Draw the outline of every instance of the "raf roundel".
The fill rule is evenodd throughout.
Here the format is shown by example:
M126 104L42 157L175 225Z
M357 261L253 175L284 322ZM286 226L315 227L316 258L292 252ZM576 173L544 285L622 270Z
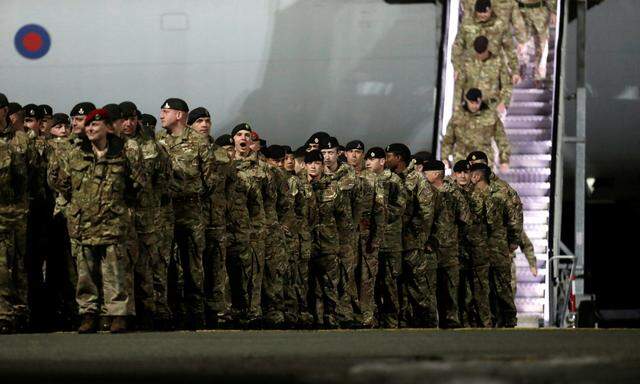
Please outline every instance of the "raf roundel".
M34 24L29 24L20 28L16 34L14 39L14 43L17 51L24 57L28 59L37 59L41 58L47 54L51 46L51 39L49 33L42 26Z

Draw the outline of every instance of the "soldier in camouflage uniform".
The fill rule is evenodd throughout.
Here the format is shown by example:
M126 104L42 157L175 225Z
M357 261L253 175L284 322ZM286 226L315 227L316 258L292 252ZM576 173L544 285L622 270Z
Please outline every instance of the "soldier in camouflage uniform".
M491 0L491 7L499 19L503 21L504 24L512 27L517 41L522 44L526 42L528 38L527 33L527 29L521 12L520 11L517 0ZM475 10L475 6L478 0L463 0L461 3L464 17L473 17Z
M370 170L364 168L365 157L363 152L364 144L360 141L352 141L346 145L346 155L348 163L353 167L357 176L356 182L358 187L362 192L363 209L360 221L357 225L359 236L356 250L357 254L356 281L359 302L362 314L362 325L367 328L378 326L375 296L376 281L378 273L378 251L383 240L384 231L386 226L386 209L383 185L378 180L378 175Z
M508 203L508 197L504 195L500 189L492 187L490 183L491 170L486 164L478 163L471 166L471 179L474 184L474 191L477 191L485 202L488 231L488 240L490 271L490 285L494 303L492 310L495 319L495 325L499 327L513 327L517 324L515 303L511 284L511 255L510 251L520 240L521 231L513 217L509 212Z
M257 327L261 325L262 317L261 301L262 281L265 259L265 239L267 232L267 220L265 216L264 197L263 191L268 192L270 199L274 194L273 185L268 178L270 176L266 164L258 160L257 155L250 150L252 127L247 123L242 123L234 127L231 135L234 141L236 158L232 161L238 175L235 189L236 197L230 201L228 230L230 234L230 243L227 251L229 280L232 294L232 317L242 327Z
M548 51L549 29L549 23L555 23L555 15L557 7L557 0L519 0L518 4L527 28L531 36L533 36L535 48L535 72L534 77L538 82L546 78L546 68Z
M470 211L470 223L464 227L459 227L460 251L460 260L461 266L459 296L460 310L460 319L463 326L480 327L492 327L489 299L489 278L488 251L487 244L488 238L486 222L486 212L484 203L473 190L469 175L470 164L464 159L455 164L453 169L454 173L453 179L457 187L468 203Z
M483 100L481 91L476 88L471 88L466 92L464 106L454 114L450 121L442 144L441 157L448 163L453 156L453 162L465 159L468 153L475 151L482 151L491 155L488 164L493 165L493 155L492 140L498 145L501 169L507 170L511 149L505 131L504 126L498 116Z
M16 322L22 320L16 310L15 304L20 303L16 285L15 276L12 272L16 265L19 255L16 242L16 230L18 222L23 220L24 214L23 199L27 192L26 188L27 180L27 168L23 157L12 146L6 139L0 139L0 334L14 333L16 326ZM4 95L0 94L0 120L4 122L6 118L6 105L2 105Z
M457 78L464 70L464 63L467 58L473 57L473 43L478 36L484 36L488 38L490 44L488 49L495 54L505 59L512 77L511 78L512 84L517 84L520 80L518 59L511 31L508 25L493 12L491 8L491 2L488 0L479 0L474 7L475 12L473 16L464 18L460 26L453 45L452 52L452 63L455 72L453 77Z
M427 156L420 155L423 161L412 160L407 168L399 174L403 181L407 194L407 202L403 220L403 248L401 285L401 293L402 301L401 316L402 326L437 328L437 301L436 296L437 274L437 259L435 253L426 251L426 247L434 229L433 224L435 213L437 192L433 186L429 184L422 173L417 168L423 166ZM408 151L407 147L399 149Z
M184 302L186 306L186 327L191 330L204 327L204 309L202 256L205 248L205 224L203 218L203 201L210 193L213 181L213 153L206 139L186 125L188 110L187 103L180 99L170 98L163 103L161 109L161 121L163 126L169 133L159 141L166 149L171 160L173 172L173 189L174 193L172 201L175 217L174 242L177 247L178 257L184 280Z
M501 115L505 114L510 102L512 93L512 86L509 73L503 58L494 54L488 49L489 41L485 36L478 36L473 43L475 54L473 57L467 58L463 65L463 69L456 80L455 85L455 100L461 102L456 107L461 106L464 100L464 96L469 89L476 88L481 91L485 102L490 108L496 111Z
M131 230L136 232L137 236L138 258L135 262L134 269L134 283L136 298L137 325L139 329L149 329L153 326L152 322L154 318L159 329L165 325L161 324L170 320L169 311L166 295L166 272L154 277L154 265L163 264L160 247L161 243L156 224L157 211L161 208L161 197L169 191L172 174L171 162L165 149L144 131L139 124L137 106L131 102L124 102L119 105L123 115L122 133L124 137L135 142L142 152L143 156L143 162L148 182L147 187L141 193L138 206L134 207L134 226Z
M458 303L458 292L460 268L459 259L459 239L458 235L460 226L464 229L471 221L469 207L464 197L457 188L444 181L444 162L433 160L427 163L423 168L428 181L438 190L439 200L439 206L434 219L435 232L433 245L436 251L438 262L438 305L440 317L440 328L455 328L460 326Z
M340 233L341 250L339 254L339 276L338 293L339 297L338 314L338 319L342 327L348 328L353 327L358 327L362 324L361 310L359 305L356 284L356 271L357 261L356 257L357 237L355 232ZM348 194L351 211L352 226L359 222L362 215L363 202L362 192L356 183L355 171L348 164L338 163L338 149L339 143L335 137L323 137L320 141L319 147L323 155L325 166L324 174L334 180L344 192Z
M339 325L337 317L338 296L337 287L339 279L339 253L342 247L340 234L354 231L350 208L348 191L343 189L333 177L324 175L323 155L317 150L312 150L305 155L305 159L307 179L302 181L306 190L308 185L312 191L312 196L308 201L309 213L308 220L310 232L312 236L312 249L310 261L310 308L313 313L316 324L329 328L337 328Z
M71 237L75 238L72 251L78 263L78 284L76 297L83 320L78 331L84 333L97 331L97 317L101 314L112 317L110 332L117 333L127 331L126 316L135 315L133 292L133 267L127 254L125 241L131 220L129 207L135 205L139 192L147 185L140 149L107 132L110 119L107 110L98 109L86 116L86 135L79 144L71 149L55 179L55 189L69 201L67 216Z
M377 196L378 202L385 207L385 215L386 221L383 228L382 241L379 246L378 259L378 273L376 277L376 302L378 310L379 326L387 328L397 328L399 324L400 307L398 285L401 272L403 244L403 216L406 204L406 192L402 180L396 173L389 169L385 169L387 153L381 148L375 147L368 150L366 154L366 169L375 174L377 178L376 193L382 196Z

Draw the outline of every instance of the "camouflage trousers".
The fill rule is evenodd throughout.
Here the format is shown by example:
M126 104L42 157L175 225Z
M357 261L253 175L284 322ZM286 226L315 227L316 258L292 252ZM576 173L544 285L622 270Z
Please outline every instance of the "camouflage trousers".
M519 43L524 43L527 39L527 29L521 12L516 3L511 0L507 1L504 1L500 3L496 3L492 4L494 10L498 18L502 20L505 25L514 27L513 28L514 35Z
M289 253L283 229L277 222L268 229L268 235L265 241L265 258L262 288L262 299L261 303L265 322L272 326L284 324L284 289L283 280L287 268Z
M379 253L376 302L378 309L380 326L386 328L397 328L399 324L400 305L398 291L398 284L401 273L402 255L402 251L393 251L381 250Z
M66 220L62 214L58 214L54 216L52 224L49 230L51 234L50 250L46 268L47 272L47 288L50 293L50 300L53 304L58 324L54 328L61 329L74 329L78 311L77 304L75 298L75 293L77 282L77 273L76 264L71 254L70 241L67 230L67 225Z
M261 297L262 283L265 260L265 256L264 241L261 235L256 235L253 239L248 242L232 242L227 251L227 268L231 292L231 309L232 317L237 321L241 323L261 319L262 315L261 302Z
M25 263L27 256L27 215L17 221L13 233L14 238L12 245L15 253L12 268L12 277L15 287L15 295L14 308L16 316L19 320L26 323L30 321L29 293L29 289L27 269ZM28 324L21 324L25 326Z
M173 259L178 265L173 269L182 273L183 282L183 297L178 297L178 301L182 301L184 305L185 317L188 328L201 327L204 323L204 303L203 286L204 276L202 258L205 246L205 230L202 213L202 208L199 202L181 200L174 203L174 211L176 217L174 231L174 242L177 253L177 258Z
M460 327L459 311L458 306L458 292L460 273L460 268L458 260L458 247L437 247L437 253L438 259L437 296L439 319L439 324L441 328L455 328Z
M168 302L168 271L169 265L173 252L174 216L171 204L158 208L156 215L157 235L157 253L152 253L150 263L155 301L156 317L160 319L167 320L172 317Z
M130 316L135 314L135 304L133 288L133 271L132 260L128 257L126 241L113 244L95 245L87 245L77 241L72 241L72 252L77 261L78 275L78 281L76 293L76 298L79 308L79 313L83 315L87 314L113 316Z
M230 309L230 304L227 299L226 284L227 284L225 228L218 228L208 227L205 231L205 250L203 256L204 284L205 308L206 318L216 320Z
M535 51L534 61L536 70L535 73L535 77L538 81L546 78L546 72L548 52L549 26L549 12L547 8L543 6L538 8L522 8L520 9L530 36L533 36Z
M371 252L367 251L368 234L361 234L359 238L357 275L360 278L356 280L359 304L362 314L362 322L365 327L373 327L377 326L377 318L378 316L375 299L376 281L378 274L378 249Z
M307 327L312 325L313 319L308 305L309 265L309 256L308 247L303 244L307 241L297 234L286 235L287 248L289 252L289 256L283 280L284 288L284 312L285 322L291 325L298 325L302 327Z
M16 313L15 309L15 305L18 295L15 278L12 273L17 262L18 252L16 245L16 236L15 231L6 231L0 232L0 320L11 322L15 320Z
M337 288L339 277L338 267L339 263L337 255L329 254L331 255L315 255L311 257L309 269L310 275L310 299L309 304L316 324L333 328L338 326L337 317L337 313L338 297Z
M158 260L160 251L159 246L160 242L158 237L155 232L137 233L137 241L136 245L138 246L137 259L134 259L134 288L136 300L136 309L138 316L155 316L157 311L156 306L156 296L154 287L153 270L153 260Z
M402 258L402 273L400 279L401 311L400 321L402 326L414 327L435 328L438 326L438 319L436 291L437 285L437 263L435 253L417 249L404 251Z
M475 265L468 261L461 263L458 303L459 301L460 322L463 327L492 327L489 297L489 268L488 264L482 265Z
M349 244L342 245L338 255L339 261L339 277L337 289L339 299L337 313L339 322L361 322L361 311L358 299L356 280L357 254L356 249L357 240L353 239Z
M489 270L491 309L495 326L500 327L514 327L517 323L517 313L513 293L511 286L511 266L508 262L491 264Z

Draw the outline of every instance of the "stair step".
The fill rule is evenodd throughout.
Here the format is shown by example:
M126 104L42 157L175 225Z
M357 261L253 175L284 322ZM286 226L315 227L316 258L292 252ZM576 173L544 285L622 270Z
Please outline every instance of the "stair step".
M552 94L550 90L533 88L517 89L517 88L513 90L512 97L512 102L550 102L552 98Z
M543 313L531 312L519 312L517 315L517 328L539 328L544 325L542 318Z
M517 287L516 294L516 298L544 298L546 289L546 284L542 283L534 282L524 282L522 283L518 282Z
M515 260L516 268L529 268L529 264L523 254L519 250L515 252L517 256L516 256ZM547 256L545 252L536 254L536 265L539 270L546 268L546 263L545 259Z
M551 107L550 103L546 102L538 102L530 101L528 102L512 102L508 109L508 116L527 116L531 115L536 116L549 116L551 112Z
M515 300L518 312L525 312L544 313L545 299L543 298L527 298L517 297Z
M550 129L552 124L552 120L549 116L531 115L508 115L505 119L504 124L506 129Z
M548 224L549 216L549 210L532 210L530 211L524 211L524 222L528 224Z
M548 224L526 223L528 224L524 224L524 230L529 239L548 239L548 234L549 228Z
M511 169L504 173L500 173L500 178L504 180L509 183L539 182L548 182L550 178L551 170L548 168L519 168L515 169Z
M526 167L537 168L550 167L551 163L551 154L525 155L519 155L510 155L510 166L513 168Z
M534 209L536 210L549 209L550 201L550 197L546 196L521 196L521 200L525 209Z
M518 140L522 141L527 140L535 141L544 140L551 140L551 130L543 127L538 129L522 129L518 128L514 129L506 129L506 133L510 141L514 141Z
M552 145L552 140L541 140L539 141L511 141L511 154L546 154L551 153Z
M520 284L531 284L540 285L544 286L546 279L546 269L538 269L538 276L533 276L528 266L526 267L521 267L516 269L516 281ZM544 294L536 296L541 298Z

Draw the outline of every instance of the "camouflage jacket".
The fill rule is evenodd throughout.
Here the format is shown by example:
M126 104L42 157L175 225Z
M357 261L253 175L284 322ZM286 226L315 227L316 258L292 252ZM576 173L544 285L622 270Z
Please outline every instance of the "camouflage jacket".
M491 166L493 162L494 154L491 140L495 140L499 150L500 160L501 163L508 163L511 151L509 142L503 124L500 119L494 111L483 104L480 110L474 113L471 112L465 107L455 112L448 125L442 144L441 157L447 160L452 154L454 163L460 160L466 159L467 155L473 151L482 151L486 153Z
M382 185L387 214L387 220L382 243L380 247L380 251L385 252L401 252L403 249L403 222L404 214L407 202L407 194L401 178L391 170L385 169L382 173L378 175L379 180Z
M11 144L0 138L0 233L10 232L24 216L24 197L27 192L27 167L23 156L13 148Z
M283 169L276 167L270 167L273 177L274 186L277 194L276 204L277 220L287 234L290 235L296 230L291 227L295 225L296 217L294 210L294 203L295 197L291 188L290 179L290 175Z
M70 236L79 240L84 244L94 245L111 244L123 241L131 224L130 208L138 204L140 193L147 185L141 150L136 146L127 145L126 141L109 133L107 153L99 159L93 152L91 142L87 139L71 149L63 166L55 180L57 188L70 203L67 209L67 217Z
M160 136L158 141L166 150L171 161L173 178L172 176L171 190L175 199L174 206L179 209L181 205L179 203L179 199L200 199L208 195L213 181L213 154L207 139L189 127L185 127L181 134L175 136L170 134Z
M510 232L509 244L520 244L521 240L520 235L523 231L523 205L521 200L517 191L506 182L501 179L493 172L490 178L490 187L493 192L500 192L500 194L506 198L506 207L509 220L515 228L515 232Z
M333 173L326 172L326 175L330 177L336 182L338 186L348 197L351 212L350 217L352 221L352 226L355 227L360 221L363 209L363 193L359 186L354 169L346 163L342 163L337 170ZM340 240L342 244L354 244L356 236L355 232L350 232L348 233L342 233Z
M215 237L222 238L227 230L227 214L230 210L231 201L235 198L235 192L236 170L228 156L225 149L218 146L214 143L213 138L209 138L209 142L213 155L214 163L214 167L212 175L211 195L206 199L204 213L206 226L211 230L215 231Z
M479 88L482 92L482 98L487 104L493 108L503 102L507 107L510 103L513 88L510 74L503 58L497 55L492 54L487 60L480 60L475 55L466 59L455 83L455 101L461 104L464 99L464 95L470 88Z
M57 179L60 174L60 170L63 168L68 154L74 146L68 137L55 137L50 139L48 143L50 150L47 171L47 181L50 188L54 190L55 200L54 216L60 213L65 214L65 212L68 202L60 191L56 190Z
M382 244L387 223L387 206L386 206L384 185L376 174L368 170L364 170L357 175L357 187L362 192L362 209L361 218L358 227L360 234L368 244L374 247L378 247Z
M507 198L502 192L488 188L481 190L476 189L479 197L485 202L485 209L487 230L489 262L492 264L511 264L511 257L509 249L509 239L517 230L514 224L510 219L507 208Z
M451 182L445 182L440 188L436 188L438 192L439 197L438 201L439 205L436 210L434 221L434 225L435 229L433 238L434 238L436 247L450 247L457 248L459 245L459 226L465 226L471 223L471 216L467 201L457 187L453 186Z
M313 193L313 197L309 201L309 228L312 235L312 255L318 256L333 255L337 255L341 248L340 234L353 232L354 228L351 216L351 209L348 192L341 188L339 184L330 176L324 176L319 180L310 183Z
M403 241L403 246L404 250L420 250L424 249L432 230L435 212L435 199L437 192L433 186L428 182L422 174L415 169L415 163L411 162L409 166L400 176L403 180L407 195L407 199L406 208L404 212Z
M474 55L473 43L476 38L483 35L489 39L489 50L497 55L506 57L505 58L511 73L519 73L519 65L511 31L509 26L501 19L494 14L490 19L485 22L478 21L475 16L467 18L463 18L463 21L459 27L452 49L452 63L456 72L461 73L463 70L463 64L466 59Z
M487 233L486 220L485 204L480 195L475 193L471 184L464 186L460 186L452 180L452 185L458 189L467 202L469 209L469 223L463 226L459 226L460 256L462 262L472 262L473 265L484 265L488 262L487 257L487 243L488 237Z
M277 215L276 208L277 194L273 180L273 175L267 164L257 158L255 153L245 158L236 158L235 162L238 183L243 185L240 188L247 197L246 201L248 210L249 218L253 233L262 239L266 234L267 228L277 222Z
M516 0L491 0L491 6L496 15L505 25L514 27L514 34L518 42L522 44L527 42L528 37L527 29L523 18ZM476 0L463 0L461 3L465 18L473 18Z
M12 126L7 125L4 130L0 130L0 138L10 144L21 162L26 164L28 177L25 181L27 184L27 192L22 195L22 204L25 215L29 207L29 197L30 193L29 186L32 175L32 168L38 164L36 156L36 151L34 147L33 141L29 138L28 134L22 131L15 131Z

